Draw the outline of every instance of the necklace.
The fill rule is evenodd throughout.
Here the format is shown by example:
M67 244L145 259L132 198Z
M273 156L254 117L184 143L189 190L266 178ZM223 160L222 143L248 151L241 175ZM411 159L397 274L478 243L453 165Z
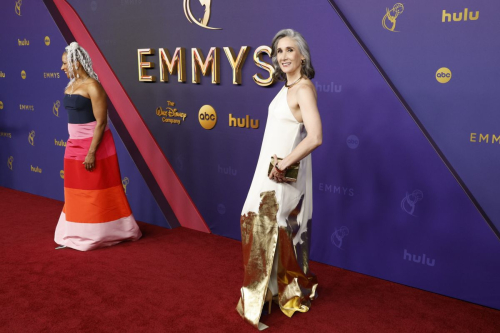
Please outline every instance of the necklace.
M80 82L79 83L77 86L77 87L84 83L89 77L88 75L87 77ZM71 88L71 94L69 95L73 94L75 86L74 87L74 82L71 86L72 90Z
M301 75L298 79L291 84L289 85L286 84L288 83L285 83L285 87L290 88L300 81L302 78L302 77Z

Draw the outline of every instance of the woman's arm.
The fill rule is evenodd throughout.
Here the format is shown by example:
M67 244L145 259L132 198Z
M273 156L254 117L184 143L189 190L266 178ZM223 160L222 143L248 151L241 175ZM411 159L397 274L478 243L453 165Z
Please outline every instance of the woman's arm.
M304 125L307 132L307 136L293 149L293 151L280 162L279 161L278 167L283 170L295 163L301 160L308 155L315 149L322 144L322 127L320 115L318 110L316 97L312 86L308 85L304 85L297 88L297 100L301 113ZM275 169L273 169L270 175L271 179L277 176L279 179L280 173Z
M83 163L87 171L91 171L95 166L95 154L100 143L102 139L107 123L107 107L106 94L104 90L99 83L95 82L88 85L88 92L91 100L93 111L94 116L96 119L96 126L94 130L93 137L88 153Z

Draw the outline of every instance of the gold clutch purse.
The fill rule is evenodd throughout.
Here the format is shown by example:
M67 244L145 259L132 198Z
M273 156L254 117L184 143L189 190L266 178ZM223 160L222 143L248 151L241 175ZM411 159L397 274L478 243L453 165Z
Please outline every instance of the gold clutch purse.
M285 171L284 178L285 182L296 182L298 177L300 161L289 166ZM268 171L268 177L274 167L274 157L271 157L271 159ZM278 158L278 164L282 159L283 158Z

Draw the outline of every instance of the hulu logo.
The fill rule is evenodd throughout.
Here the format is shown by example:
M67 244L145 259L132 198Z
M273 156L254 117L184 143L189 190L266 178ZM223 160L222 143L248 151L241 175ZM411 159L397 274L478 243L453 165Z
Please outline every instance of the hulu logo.
M447 13L446 10L442 10L442 22L451 22L452 20L452 14L453 16L453 21L457 22L471 20L471 21L478 20L479 16L479 11L476 11L474 16L472 11L470 12L469 13L468 8L465 8L463 12L457 13Z
M245 118L236 118L231 115L233 114L229 114L229 126L232 127L248 128L257 129L259 128L259 119L255 120L251 119L249 115L248 116L247 114Z
M404 253L404 260L407 260L415 263L419 263L424 265L431 266L431 267L435 266L435 259L426 258L426 255L424 254L420 255L410 254L405 248Z

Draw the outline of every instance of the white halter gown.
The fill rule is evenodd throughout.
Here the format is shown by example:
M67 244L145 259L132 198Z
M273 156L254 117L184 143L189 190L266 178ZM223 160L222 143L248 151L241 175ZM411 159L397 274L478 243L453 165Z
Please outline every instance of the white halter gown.
M296 183L276 183L268 178L268 170L271 158L275 154L280 158L287 156L306 136L304 125L296 120L287 103L288 88L283 87L270 104L266 126L260 154L253 180L243 208L240 221L241 225L243 256L245 271L243 286L241 290L241 297L238 303L237 310L244 319L257 328L262 329L268 327L259 322L267 288L271 289L280 308L290 318L295 311L305 312L309 310L311 300L316 297L317 279L309 270L309 246L312 211L312 182L311 155L307 156L301 160Z

